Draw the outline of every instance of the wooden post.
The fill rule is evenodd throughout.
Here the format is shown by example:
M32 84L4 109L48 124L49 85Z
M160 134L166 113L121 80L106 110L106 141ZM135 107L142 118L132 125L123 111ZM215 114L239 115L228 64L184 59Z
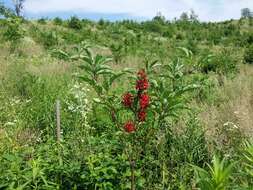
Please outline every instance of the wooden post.
M60 119L60 102L58 99L56 102L56 118L57 132L56 130L57 134L57 141L60 142L61 138L61 128L60 124L61 126Z

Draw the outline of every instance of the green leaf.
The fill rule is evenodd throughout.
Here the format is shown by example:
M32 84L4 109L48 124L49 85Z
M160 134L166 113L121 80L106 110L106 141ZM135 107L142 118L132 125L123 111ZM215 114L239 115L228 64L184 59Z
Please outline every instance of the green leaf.
M86 47L84 47L84 50L86 54L88 57L88 58L92 58L92 52Z
M98 65L105 64L112 61L112 59L111 58L105 57L101 55L96 55L95 58L95 64Z
M96 84L94 80L87 78L89 77L79 76L78 78L83 81L94 87L96 86Z
M93 72L92 68L88 65L79 65L81 66L77 66L81 69L86 71L84 72L88 72L91 76L93 73Z
M187 57L188 57L192 56L192 52L188 49L183 47L178 47L177 49L181 50L186 56Z
M201 86L197 85L193 84L194 85L189 85L177 91L176 91L174 96L179 96L188 91L191 91L196 89L200 87Z
M78 55L74 55L69 57L71 58L69 59L73 60L77 60L81 57Z
M128 68L124 68L122 72L132 74L134 73L133 70L134 69Z
M115 80L119 79L119 78L125 74L125 73L122 72L122 73L112 75L109 80L109 85L111 86Z
M59 50L56 49L52 50L52 52L64 58L65 59L70 59L70 55L66 52L62 50Z
M93 65L93 59L87 56L84 56L80 57L80 58L90 65Z
M16 157L14 155L10 154L5 154L4 153L3 158L11 162L15 161L16 159Z
M162 65L163 64L158 63L158 60L155 60L152 64L151 62L150 68L154 68Z
M111 74L114 72L111 70L110 70L105 69L101 70L95 73L98 75L106 75Z
M98 98L93 98L93 101L96 103L101 103L101 100Z

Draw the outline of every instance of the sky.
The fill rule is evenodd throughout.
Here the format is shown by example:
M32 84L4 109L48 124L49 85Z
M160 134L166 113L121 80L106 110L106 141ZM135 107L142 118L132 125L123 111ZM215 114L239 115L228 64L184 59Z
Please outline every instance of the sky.
M25 17L30 18L37 18L46 17L50 18L58 16L62 18L68 18L75 15L81 18L86 18L94 20L98 20L101 18L113 21L118 20L126 19L141 20L145 20L153 18L159 12L168 19L172 21L175 17L179 18L182 12L189 12L192 8L202 21L220 21L240 18L241 9L247 7L253 11L253 0L26 0L24 12ZM12 6L12 0L1 0L5 5Z

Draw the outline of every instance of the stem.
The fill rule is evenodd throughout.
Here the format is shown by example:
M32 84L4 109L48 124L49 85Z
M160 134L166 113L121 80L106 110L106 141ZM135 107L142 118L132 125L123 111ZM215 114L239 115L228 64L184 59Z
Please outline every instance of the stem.
M130 163L131 165L131 190L135 190L135 184L136 186L135 181L135 166L134 153L136 152L135 147L135 141L134 143L135 139L135 134L134 137L132 139L132 144L131 159L130 157L131 161Z
M133 160L132 159L130 164L131 168L131 190L135 190L135 167L134 166L135 164Z
M162 163L162 183L163 189L165 189L166 177L165 169L166 169L164 161Z
M133 157L133 151L129 151L131 150L131 146L128 146L128 148L126 147L125 151L128 157L129 162L130 166L131 174L131 190L135 190L135 163ZM130 150L127 150L128 149Z
M58 99L56 102L56 117L57 131L57 142L60 142L61 138L61 125L60 118L61 120L60 115L60 102Z

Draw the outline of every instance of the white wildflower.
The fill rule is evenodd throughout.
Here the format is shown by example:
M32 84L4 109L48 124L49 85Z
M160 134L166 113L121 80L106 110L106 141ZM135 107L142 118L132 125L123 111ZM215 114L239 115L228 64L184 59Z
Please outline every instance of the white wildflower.
M233 122L229 122L229 121L223 124L223 126L230 128L234 129L232 128L237 129L240 128L235 124Z
M73 113L77 113L81 114L81 115L85 122L84 124L87 126L88 125L87 120L87 115L90 110L89 101L87 97L87 93L89 90L87 87L82 85L83 84L77 83L75 84L74 84L72 88L71 88L69 93L74 97L74 101L70 101L66 102L68 106L68 110L72 112Z

